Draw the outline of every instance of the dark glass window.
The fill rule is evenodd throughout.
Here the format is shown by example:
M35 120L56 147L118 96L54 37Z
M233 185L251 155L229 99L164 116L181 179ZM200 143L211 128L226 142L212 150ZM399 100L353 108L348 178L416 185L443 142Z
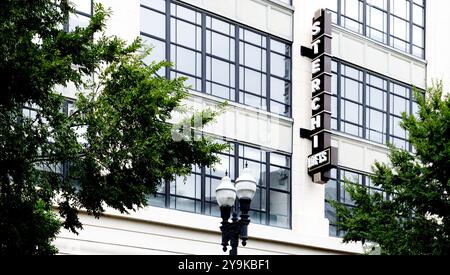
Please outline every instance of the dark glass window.
M40 120L43 124L47 124L48 122L45 115L42 112L42 108L35 104L26 103L22 109L22 114L19 119L24 122L33 124ZM35 166L38 170L65 175L68 170L68 163L56 163L52 161L46 161L35 162ZM59 111L68 116L72 115L75 110L75 101L69 98L65 98L64 102ZM73 128L77 134L81 134L86 130L82 127ZM49 139L48 143L52 143L51 139Z
M386 44L404 52L411 54L420 58L424 58L424 53L425 43L424 39L425 13L425 0L337 0L332 8L333 14L333 22L346 28L359 33L377 41Z
M325 217L330 221L329 235L333 237L342 237L345 233L337 227L337 223L336 210L331 206L330 201L336 201L350 208L354 206L354 202L344 187L346 180L351 184L356 184L364 186L368 189L370 194L378 193L382 195L386 200L389 199L389 195L384 192L379 186L375 186L369 176L356 172L346 170L342 168L338 168L336 169L332 169L331 174L331 180L326 184L325 191Z
M146 64L152 61L171 60L175 65L167 71L162 70L158 73L167 77L184 76L188 78L187 83L192 90L206 93L223 99L237 102L274 113L291 117L291 45L262 32L250 29L230 21L197 9L167 0L147 0L141 2L141 36L146 44L154 47L152 55L145 60Z
M332 90L333 95L332 104L332 129L375 142L382 144L386 144L389 142L400 148L408 150L412 150L408 140L408 133L400 127L402 113L411 114L417 113L417 104L413 99L412 88L395 81L346 64L340 61L333 61L332 69L333 73Z
M149 201L152 206L164 207L219 217L220 211L215 198L215 190L227 172L233 183L247 164L257 181L257 188L255 196L251 204L250 218L253 223L268 225L284 228L291 228L291 157L284 154L269 152L253 147L237 144L233 144L229 151L219 155L221 161L213 167L193 167L192 174L185 179L180 177L170 184L160 184L156 195L150 196Z

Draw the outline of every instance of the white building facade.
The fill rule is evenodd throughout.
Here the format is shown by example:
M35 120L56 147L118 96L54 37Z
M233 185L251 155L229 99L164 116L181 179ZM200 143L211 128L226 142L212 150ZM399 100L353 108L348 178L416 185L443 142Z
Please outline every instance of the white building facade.
M167 77L186 76L192 92L186 103L198 109L228 101L226 112L216 122L205 129L205 133L232 145L232 149L220 156L222 161L213 169L206 167L193 167L192 175L160 187L157 195L149 198L151 206L126 216L109 209L100 220L80 213L84 228L78 236L63 230L55 242L62 254L221 254L220 211L213 192L227 171L234 181L247 163L258 183L257 192L251 206L248 245L239 247L239 254L352 254L364 252L361 244L343 244L334 211L327 200L337 200L351 206L352 201L342 188L341 180L347 178L366 186L374 192L383 192L372 185L368 176L374 161L387 161L387 142L412 151L406 132L399 127L401 112L414 113L417 109L412 92L412 86L423 90L435 79L443 79L445 88L450 88L450 53L446 48L450 41L448 30L450 20L445 11L450 10L450 2L443 0L272 0L99 0L113 11L107 25L107 32L130 41L139 36L154 49L151 59L173 61L175 67L159 72ZM311 141L300 137L300 128L311 129L311 59L300 55L301 46L311 47L312 19L318 9L327 9L332 15L332 65L331 144L338 149L337 167L331 170L331 178L326 185L314 183L308 174L307 159L311 154ZM69 27L86 24L92 9L90 0L77 0L79 14L70 21ZM74 91L67 90L66 96L74 99Z

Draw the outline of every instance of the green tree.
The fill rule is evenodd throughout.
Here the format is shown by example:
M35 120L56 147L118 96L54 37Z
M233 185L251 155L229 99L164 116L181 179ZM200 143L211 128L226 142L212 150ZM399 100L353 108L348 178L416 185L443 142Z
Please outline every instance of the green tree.
M159 76L156 72L170 63L162 62L145 65L143 61L151 49L145 49L139 39L128 45L117 37L108 37L103 32L109 12L100 5L95 5L95 12L86 28L77 28L71 32L64 31L63 27L73 9L67 0L35 0L31 1L3 0L0 4L0 243L0 254L13 254L50 255L58 252L52 243L62 226L74 232L82 228L77 216L80 208L99 218L106 205L125 213L146 206L148 195L153 194L160 182L173 180L175 176L189 174L192 165L211 165L219 159L214 155L227 147L203 137L187 138L174 142L173 135L189 136L202 127L194 127L198 120L205 124L213 120L220 110L207 109L187 118L182 133L178 133L169 122L172 118L171 114L180 107L182 101L188 95L183 78L169 80ZM63 112L64 99L60 92L62 87L74 85L80 91L75 110L70 116ZM53 210L53 206L57 207L59 216Z
M368 242L378 245L382 254L395 255L450 255L450 112L450 99L448 95L443 96L443 83L439 83L428 89L425 97L419 92L415 92L420 111L414 116L403 115L401 126L409 132L410 141L415 149L415 153L390 147L390 164L375 163L372 182L390 194L391 200L385 200L381 194L370 195L366 188L346 183L346 188L355 202L356 207L349 209L335 202L340 229L345 231L344 242Z

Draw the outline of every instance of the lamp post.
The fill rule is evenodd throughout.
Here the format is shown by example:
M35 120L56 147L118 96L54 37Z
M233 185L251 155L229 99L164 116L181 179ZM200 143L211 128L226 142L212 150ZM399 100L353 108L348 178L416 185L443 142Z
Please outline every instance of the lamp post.
M255 195L256 189L256 181L246 164L246 167L241 174L236 180L235 187L232 183L227 174L222 178L222 182L216 189L216 198L220 208L222 221L221 223L222 241L223 251L227 252L227 247L230 242L231 249L229 253L231 255L237 255L237 249L239 242L239 237L242 241L242 245L246 246L248 238L247 231L250 221L248 213L250 208L251 201ZM236 195L239 200L240 215L240 219L238 220L236 212L233 212L232 223L228 221L230 217L232 208L236 199Z

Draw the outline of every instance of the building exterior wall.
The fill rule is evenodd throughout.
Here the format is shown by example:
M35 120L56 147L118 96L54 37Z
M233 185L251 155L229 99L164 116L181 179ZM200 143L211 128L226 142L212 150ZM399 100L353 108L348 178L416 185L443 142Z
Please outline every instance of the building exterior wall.
M271 152L279 152L291 156L291 227L286 229L250 223L249 230L250 239L246 248L239 247L239 254L351 254L364 252L361 244L342 244L341 239L330 236L330 223L326 216L326 185L314 184L307 172L306 161L311 152L310 140L299 138L299 128L311 128L311 60L300 55L300 47L311 45L311 23L315 12L322 8L335 8L335 1L325 0L312 1L293 0L293 6L289 5L289 1L247 0L184 0L183 2L251 28L292 43L291 94L291 118L230 101L225 113L216 122L205 129L206 133L245 145L255 146ZM220 243L220 218L155 207L150 207L129 215L122 215L109 209L104 217L98 220L81 213L84 230L78 235L63 231L55 242L61 254L222 254ZM450 3L445 0L435 0L426 2L426 59L422 59L380 43L335 24L332 29L333 38L332 51L333 58L393 80L423 89L435 78L443 78L446 88L450 87L450 55L446 48L449 36L442 34L442 26L450 26L450 20L443 11L450 9ZM338 149L338 167L370 175L373 161L387 161L387 146L338 131L334 131L331 144ZM140 1L100 0L104 5L111 8L113 13L107 24L107 33L117 35L129 41L140 35ZM193 91L186 103L197 109L215 105L223 101L216 97ZM67 95L73 98L73 91L67 89Z
M427 15L426 48L427 46L426 58L428 62L427 69L427 75L428 85L431 85L432 82L442 80L444 84L444 89L449 92L450 82L450 74L448 73L450 70L450 54L447 49L450 42L450 37L448 34L448 26L450 26L450 18L446 12L450 8L450 3L443 0L439 0L435 1L427 1L427 6L426 11Z

